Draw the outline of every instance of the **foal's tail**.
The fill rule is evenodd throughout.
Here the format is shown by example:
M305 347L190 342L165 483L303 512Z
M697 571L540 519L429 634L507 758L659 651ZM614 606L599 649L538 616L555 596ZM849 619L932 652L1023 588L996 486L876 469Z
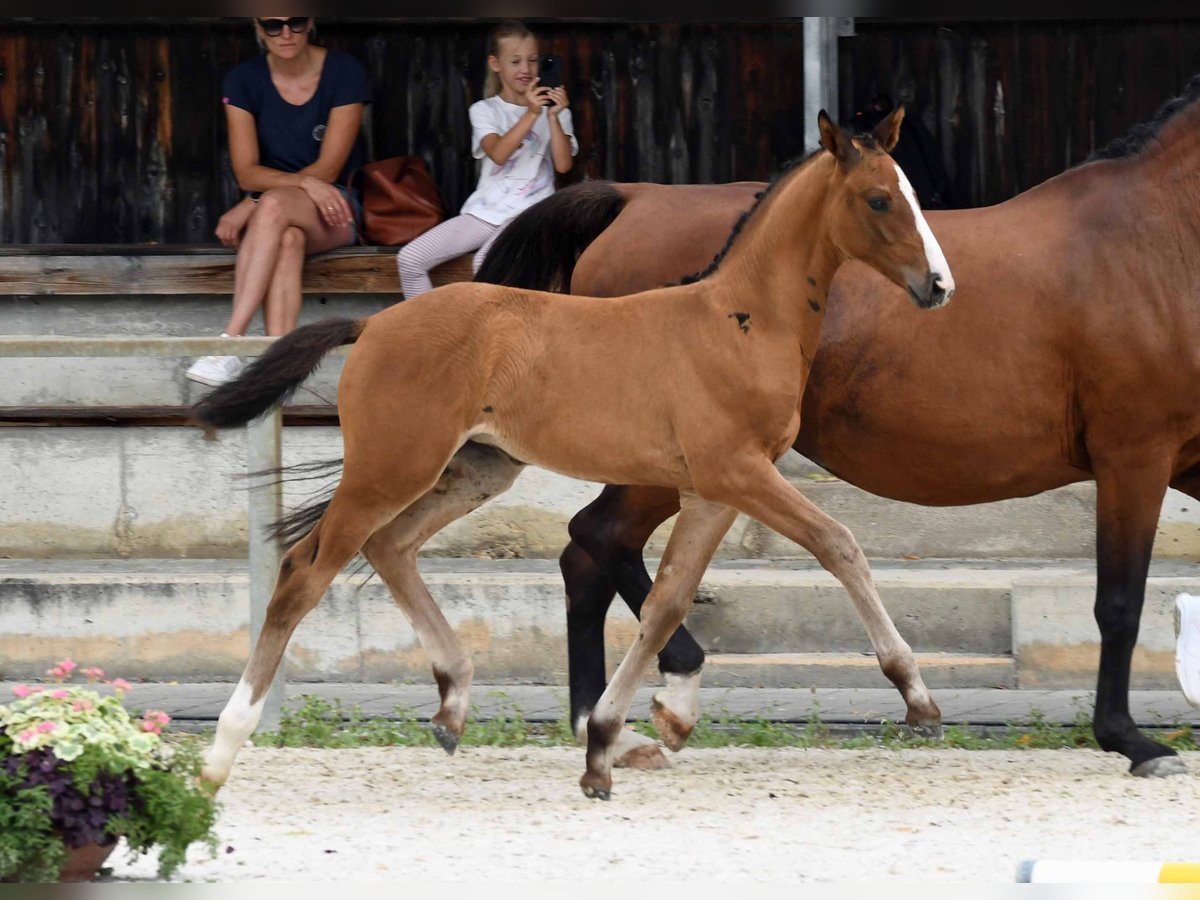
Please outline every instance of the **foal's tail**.
M230 428L246 424L289 398L298 386L313 373L325 355L339 346L354 343L362 333L366 321L334 317L301 327L276 341L267 352L253 363L235 380L218 387L191 408L191 422L212 429Z
M569 293L574 267L580 255L615 219L625 204L625 197L612 183L593 181L569 186L525 210L506 225L489 250L474 279L476 281L531 289Z

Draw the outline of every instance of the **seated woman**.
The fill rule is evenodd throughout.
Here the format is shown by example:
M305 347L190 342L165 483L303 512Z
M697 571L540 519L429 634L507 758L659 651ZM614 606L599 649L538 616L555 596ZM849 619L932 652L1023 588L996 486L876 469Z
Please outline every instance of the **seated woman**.
M312 44L316 24L310 16L255 18L253 27L264 54L242 63L229 72L223 85L232 170L246 197L221 217L215 233L224 245L238 250L232 312L223 336L243 336L258 309L262 306L266 335L284 335L295 328L302 299L303 257L355 242L361 211L358 196L348 184L349 175L367 160L359 130L368 93L364 69L351 55ZM210 386L233 380L242 370L241 360L231 357L201 357L186 371L187 378Z

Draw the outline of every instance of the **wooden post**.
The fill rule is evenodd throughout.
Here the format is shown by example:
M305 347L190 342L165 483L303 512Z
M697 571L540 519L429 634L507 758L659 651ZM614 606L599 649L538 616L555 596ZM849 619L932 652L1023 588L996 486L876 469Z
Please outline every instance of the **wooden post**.
M256 645L265 620L267 607L275 586L281 560L280 541L267 535L267 527L282 515L282 488L278 477L260 477L252 480L249 491L248 512L251 648ZM263 417L248 424L246 430L247 470L249 474L278 469L281 464L282 413L279 406ZM259 727L264 730L277 730L285 694L286 679L285 662L281 661L265 701Z
M818 113L823 108L835 122L839 119L837 88L838 71L837 44L839 33L839 19L832 17L804 17L803 24L804 54L804 148L806 152L816 151L819 143Z

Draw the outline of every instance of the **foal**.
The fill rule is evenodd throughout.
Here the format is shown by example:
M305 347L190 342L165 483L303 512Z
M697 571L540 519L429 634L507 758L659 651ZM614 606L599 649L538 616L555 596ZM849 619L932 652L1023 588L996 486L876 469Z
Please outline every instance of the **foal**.
M939 718L905 645L882 608L864 556L849 532L800 495L773 466L798 433L803 386L819 336L829 283L844 259L859 259L907 290L922 309L944 305L955 288L948 266L900 170L887 154L898 134L902 113L899 109L866 138L853 139L821 113L821 148L781 180L751 218L716 274L699 282L602 302L469 282L453 284L360 321L329 320L294 331L232 383L218 389L193 409L195 421L216 428L240 425L280 402L339 344L357 343L343 370L338 402L345 443L344 476L317 524L286 553L258 644L220 722L203 774L217 785L226 780L237 750L258 723L262 702L291 634L345 564L361 550L377 567L399 603L420 622L442 688L443 710L465 706L465 696L454 696L455 673L439 671L439 653L453 653L457 644L416 573L414 530L427 537L457 516L472 498L458 496L443 503L435 487L466 442L497 447L510 462L507 484L526 462L590 481L671 486L681 492L682 507L642 616L639 635L590 718L584 790L589 797L609 798L614 744L645 666L681 622L708 561L739 510L806 547L846 587L868 626L884 669L906 669L907 702Z

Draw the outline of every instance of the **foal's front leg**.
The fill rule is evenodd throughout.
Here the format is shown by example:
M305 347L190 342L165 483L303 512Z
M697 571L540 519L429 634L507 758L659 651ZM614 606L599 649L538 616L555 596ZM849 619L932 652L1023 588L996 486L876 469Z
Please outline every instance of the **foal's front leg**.
M681 511L666 548L651 591L643 606L638 636L588 719L587 769L580 782L586 796L607 800L611 795L611 774L616 740L623 726L635 693L650 660L657 654L684 619L706 567L736 516L736 510L723 504L702 500L691 493L681 494Z
M874 584L866 558L850 531L820 509L797 490L769 462L763 461L736 468L743 474L723 498L748 515L811 552L822 566L839 580L847 590L865 627L883 673L899 690L907 704L906 723L919 735L941 739L942 734L941 713L924 684L911 649L899 633L883 605Z
M369 540L361 552L386 583L397 605L403 611L430 658L441 701L439 710L431 720L432 733L446 752L453 755L463 733L469 709L469 692L474 671L473 662L422 581L417 566L417 552L435 533L510 488L524 467L496 449L469 442L455 455L435 486Z

